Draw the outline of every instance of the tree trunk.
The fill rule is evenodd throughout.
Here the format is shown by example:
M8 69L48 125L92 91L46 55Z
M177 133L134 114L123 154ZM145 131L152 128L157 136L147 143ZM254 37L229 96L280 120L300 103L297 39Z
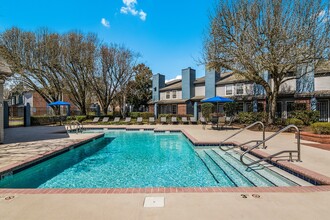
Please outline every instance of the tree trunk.
M102 106L102 111L104 115L107 115L108 109L108 107Z
M268 117L268 124L273 124L275 123L276 111L277 103L277 99L278 93L276 89L270 96L269 94L268 101L269 106L268 109L269 110Z

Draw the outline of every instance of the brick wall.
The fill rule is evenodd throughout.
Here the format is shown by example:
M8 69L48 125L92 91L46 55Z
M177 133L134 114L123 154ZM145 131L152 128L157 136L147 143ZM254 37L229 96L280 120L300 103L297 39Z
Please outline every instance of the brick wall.
M310 104L311 100L309 99L303 99L299 100L295 100L295 103L302 103L306 104L306 108L307 110L311 110L311 102Z
M186 114L187 110L186 109L186 104L178 104L178 114Z
M150 113L154 113L154 106L155 105L151 104L149 106L149 111Z

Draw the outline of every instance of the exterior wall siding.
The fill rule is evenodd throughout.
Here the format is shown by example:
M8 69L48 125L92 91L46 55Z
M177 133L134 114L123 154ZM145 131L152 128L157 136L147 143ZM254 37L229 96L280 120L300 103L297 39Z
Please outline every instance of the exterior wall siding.
M292 79L292 80L287 81L280 86L280 92L287 92L296 91L296 79Z
M173 98L173 94L171 90L170 92L170 98L168 99L166 99L166 93L168 92L160 92L160 100L173 100L172 96ZM176 98L174 100L177 99L182 99L182 91L180 90L175 90L176 92Z
M315 77L315 91L330 90L330 76L323 76L321 77Z
M195 96L205 96L205 86L195 86Z

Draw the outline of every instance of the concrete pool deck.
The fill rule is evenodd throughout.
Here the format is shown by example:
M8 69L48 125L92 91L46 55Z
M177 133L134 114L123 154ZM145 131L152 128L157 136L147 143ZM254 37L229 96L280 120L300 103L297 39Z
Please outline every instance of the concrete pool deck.
M328 219L330 212L328 205L330 198L330 193L329 189L323 192L296 193L292 192L264 192L256 193L261 196L258 200L252 196L253 192L235 192L227 193L219 192L207 193L203 192L193 193L153 193L144 191L140 193L98 194L94 193L86 194L26 194L0 193L0 205L1 219L266 219ZM6 144L0 145L0 168L12 163L16 163L33 156L53 150L63 145L79 142L83 139L92 138L95 134L69 134L63 133L64 127L52 127L45 126L41 127L17 128L7 129L5 139ZM186 131L195 139L202 142L219 142L234 133L234 130L219 131L204 129L199 125L162 125L100 126L89 126L90 127L102 127L153 128L161 130L177 130L182 129ZM304 145L314 142L302 141L302 162L293 162L299 166L315 171L326 176L330 177L330 151L315 148ZM265 151L271 153L284 149L294 149L296 141L292 133L284 133L269 142ZM165 196L165 208L143 208L143 203L145 196ZM244 142L248 140L261 138L261 132L247 131L234 138L233 141ZM248 195L246 199L242 198L241 193ZM266 137L272 134L267 132Z

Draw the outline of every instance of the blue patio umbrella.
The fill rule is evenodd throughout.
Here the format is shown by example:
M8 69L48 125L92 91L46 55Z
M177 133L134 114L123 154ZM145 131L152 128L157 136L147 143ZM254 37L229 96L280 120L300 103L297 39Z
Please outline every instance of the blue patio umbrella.
M50 103L49 102L48 106L70 106L70 103L62 101L58 101Z
M234 100L227 98L219 96L216 96L214 97L202 100L201 102L217 103L221 103L234 102Z
M219 96L216 96L214 97L202 100L201 102L210 103L217 103L217 113L218 111L218 103L225 103L234 102L234 100L227 98Z
M62 101L58 101L50 103L46 106L68 106L68 112L67 116L71 115L70 114L70 103ZM60 125L62 125L62 120L60 117Z

